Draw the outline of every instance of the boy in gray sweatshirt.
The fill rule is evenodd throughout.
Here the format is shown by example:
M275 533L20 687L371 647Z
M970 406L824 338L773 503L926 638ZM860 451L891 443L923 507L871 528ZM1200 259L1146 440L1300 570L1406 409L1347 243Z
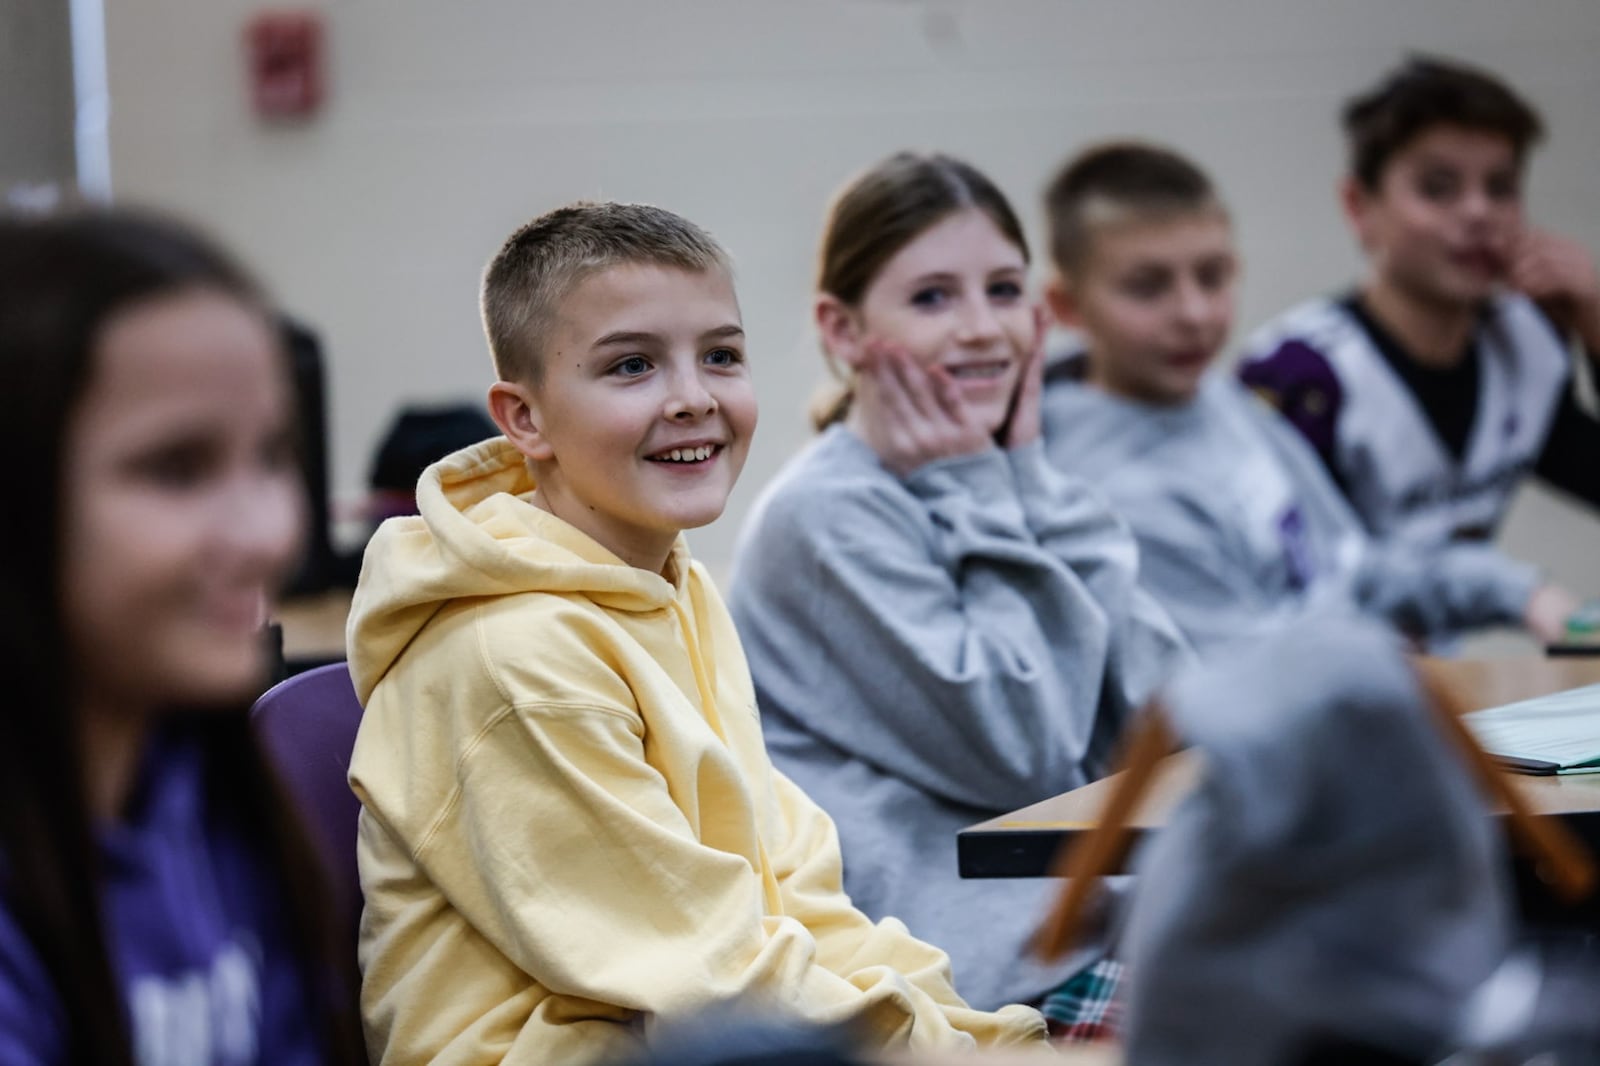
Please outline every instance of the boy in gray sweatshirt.
M1064 167L1046 195L1057 275L1046 294L1057 320L1081 332L1087 351L1051 361L1043 403L1047 454L1057 466L1097 482L1133 529L1141 550L1141 582L1160 599L1202 655L1224 644L1273 632L1291 618L1316 612L1377 614L1418 639L1441 638L1473 626L1540 621L1542 605L1565 594L1540 583L1533 567L1512 562L1488 545L1458 544L1431 550L1371 540L1304 439L1227 375L1207 373L1231 328L1236 260L1229 220L1205 175L1171 151L1140 144L1113 144L1088 151Z

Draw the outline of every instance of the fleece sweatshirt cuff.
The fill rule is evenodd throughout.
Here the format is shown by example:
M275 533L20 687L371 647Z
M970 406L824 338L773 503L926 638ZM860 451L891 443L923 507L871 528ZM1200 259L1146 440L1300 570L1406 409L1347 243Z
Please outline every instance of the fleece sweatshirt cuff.
M988 448L980 452L940 459L924 464L903 479L905 486L918 497L931 503L945 497L959 496L984 509L1017 506L1017 494L1009 462L1005 453L997 448Z

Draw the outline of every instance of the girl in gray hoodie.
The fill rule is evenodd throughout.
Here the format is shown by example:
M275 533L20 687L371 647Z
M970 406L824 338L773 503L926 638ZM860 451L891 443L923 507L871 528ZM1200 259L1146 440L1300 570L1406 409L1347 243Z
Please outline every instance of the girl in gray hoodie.
M736 555L730 604L748 654L773 761L833 815L842 841L847 890L870 916L895 916L951 954L957 988L977 1007L1042 999L1100 957L1092 952L1044 966L1025 947L1055 887L1049 880L961 880L956 868L957 830L1088 782L1105 772L1111 746L1132 712L1188 653L1167 615L1137 585L1137 549L1127 529L1090 488L1047 467L1040 441L1042 320L1026 295L1028 248L1012 208L988 178L956 159L902 153L861 174L836 197L822 243L815 315L825 350L850 385L819 419L820 436L781 471L752 512ZM1060 995L1044 1006L1068 1024L1081 1019Z

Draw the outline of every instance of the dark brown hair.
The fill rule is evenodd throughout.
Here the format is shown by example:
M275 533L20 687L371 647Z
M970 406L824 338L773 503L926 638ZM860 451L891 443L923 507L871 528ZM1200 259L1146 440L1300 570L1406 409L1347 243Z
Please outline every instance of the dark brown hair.
M538 384L541 379L540 349L555 313L556 304L582 280L600 269L627 264L646 264L697 272L730 267L725 251L704 229L671 211L644 204L577 202L544 214L514 231L488 265L483 276L480 305L484 326L499 379Z
M951 214L971 207L982 211L1027 260L1030 252L1020 223L1007 198L993 182L971 165L946 155L900 152L882 161L852 179L835 196L829 208L819 251L816 288L855 308L883 266L916 237ZM813 407L812 420L818 431L846 417L853 395L847 385L824 394Z
M1498 78L1472 67L1440 58L1414 55L1370 90L1349 100L1342 111L1342 123L1347 139L1349 173L1370 191L1379 187L1385 167L1399 151L1429 129L1446 124L1499 135L1510 141L1519 164L1545 131L1537 112Z
M1211 182L1199 167L1172 149L1138 142L1116 142L1090 147L1066 162L1046 190L1045 203L1052 260L1058 269L1068 274L1082 266L1093 240L1095 206L1103 205L1147 219L1221 208Z
M90 381L100 337L115 317L147 301L197 290L220 292L266 315L257 287L232 260L179 224L151 216L115 210L33 221L0 220L0 393L10 404L0 424L0 451L14 460L0 465L0 497L12 502L0 514L8 560L0 569L0 670L10 691L0 715L0 894L37 952L61 1006L70 1062L133 1063L120 990L109 958L100 897L100 867L84 785L86 779L77 726L80 675L69 658L61 591L66 581L62 552L69 422ZM351 970L330 927L318 864L250 730L245 706L172 720L201 741L207 762L206 804L253 845L280 893L302 962L307 1009L324 1023L329 1062L352 1060L359 1038L351 1022Z

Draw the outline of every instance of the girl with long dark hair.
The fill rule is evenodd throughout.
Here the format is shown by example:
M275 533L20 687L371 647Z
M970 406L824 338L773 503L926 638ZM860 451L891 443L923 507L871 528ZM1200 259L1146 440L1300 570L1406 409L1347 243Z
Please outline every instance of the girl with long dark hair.
M303 503L293 456L293 404L275 328L255 285L228 258L180 226L151 217L110 211L39 221L0 221L0 501L6 558L0 566L0 669L9 695L0 707L0 1062L173 1064L316 1063L350 1060L355 1048L336 942L324 925L319 870L249 730L246 710L264 672L260 620L297 552Z

